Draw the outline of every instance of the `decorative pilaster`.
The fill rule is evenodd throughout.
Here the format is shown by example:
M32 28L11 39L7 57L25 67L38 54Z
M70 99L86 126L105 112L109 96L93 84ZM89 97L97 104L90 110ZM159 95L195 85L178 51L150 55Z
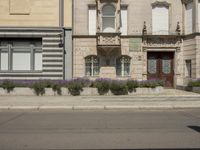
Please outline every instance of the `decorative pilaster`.
M100 8L100 0L96 0L96 7L97 13L96 11L97 19L97 32L100 32L101 30L101 25L100 20L101 16L100 18L101 13Z
M121 11L120 12L121 8L121 0L118 0L117 5L116 9L117 7L116 13L118 14L116 15L117 19L116 18L117 23L116 21L117 31L115 32L120 32L121 24L120 23L120 19L121 13L120 15Z
M193 32L199 32L199 28L198 15L198 0L194 0L194 15L195 19L194 24L194 29L195 31Z

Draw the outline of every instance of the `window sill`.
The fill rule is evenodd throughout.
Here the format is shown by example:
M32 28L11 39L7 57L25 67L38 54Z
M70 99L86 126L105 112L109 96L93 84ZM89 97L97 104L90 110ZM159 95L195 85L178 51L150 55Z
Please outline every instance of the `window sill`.
M117 78L131 78L131 76L130 75L126 76L121 76L117 75Z

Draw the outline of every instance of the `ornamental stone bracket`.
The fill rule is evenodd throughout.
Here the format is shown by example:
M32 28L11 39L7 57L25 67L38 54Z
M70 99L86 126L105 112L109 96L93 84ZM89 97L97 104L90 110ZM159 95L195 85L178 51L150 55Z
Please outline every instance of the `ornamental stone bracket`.
M153 35L151 36L144 36L143 39L142 46L144 50L147 49L151 49L156 48L154 49L161 48L172 49L176 49L178 51L180 50L182 42L181 36L157 36Z
M119 47L121 46L121 42L120 33L97 33L97 46L100 47L111 47L109 46Z

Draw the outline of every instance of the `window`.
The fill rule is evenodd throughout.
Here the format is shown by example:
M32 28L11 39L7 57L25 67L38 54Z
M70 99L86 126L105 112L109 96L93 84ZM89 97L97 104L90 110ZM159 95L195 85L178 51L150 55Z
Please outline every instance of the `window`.
M103 32L113 32L117 31L115 29L115 7L111 5L105 5L102 10L103 13L102 18L103 27L101 28L103 28Z
M191 34L193 31L193 2L191 2L187 4L186 5L185 20L185 34Z
M96 56L89 56L85 58L85 68L86 76L98 76L99 74L99 58Z
M123 6L125 7L121 7L121 34L123 35L127 35L127 7Z
M0 67L0 71L23 71L38 70L42 70L42 40L40 39L0 39L0 63L1 63Z
M186 66L185 71L185 76L191 78L192 76L192 65L191 60L185 60L185 68Z
M89 15L89 35L96 35L96 7L94 6L89 6L89 13L88 11Z
M116 72L118 76L129 76L130 74L130 64L131 58L128 56L123 56L119 58L118 58L116 62L116 71L118 72Z
M165 35L169 34L169 12L168 7L162 6L155 6L157 7L153 7L152 12L152 30L153 34L161 35Z

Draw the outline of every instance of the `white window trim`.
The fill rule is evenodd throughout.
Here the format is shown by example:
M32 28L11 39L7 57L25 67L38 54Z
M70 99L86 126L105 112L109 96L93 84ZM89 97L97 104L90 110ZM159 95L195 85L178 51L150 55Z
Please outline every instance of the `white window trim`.
M130 76L130 70L131 62L131 58L127 56L121 56L123 57L119 57L117 60L117 65L119 65L118 62L120 62L121 69L120 72L121 70L120 75L117 76L126 77ZM124 59L125 59L128 58L130 60L129 65L129 72L127 76L125 73L125 64ZM123 61L121 61L119 60L123 59ZM118 69L118 66L115 67Z
M90 72L91 70L90 75L87 75L86 68L85 71L85 75L88 76L94 77L94 76L98 76L99 74L99 73L98 71L98 75L95 75L94 72L94 68L95 70L94 65L94 59L97 58L98 60L98 66L99 64L99 58L96 56L88 56L84 59L91 58L90 62L91 60L90 64L91 63L90 70ZM86 64L85 62L85 67L87 67ZM98 69L99 69L99 68L98 67Z

